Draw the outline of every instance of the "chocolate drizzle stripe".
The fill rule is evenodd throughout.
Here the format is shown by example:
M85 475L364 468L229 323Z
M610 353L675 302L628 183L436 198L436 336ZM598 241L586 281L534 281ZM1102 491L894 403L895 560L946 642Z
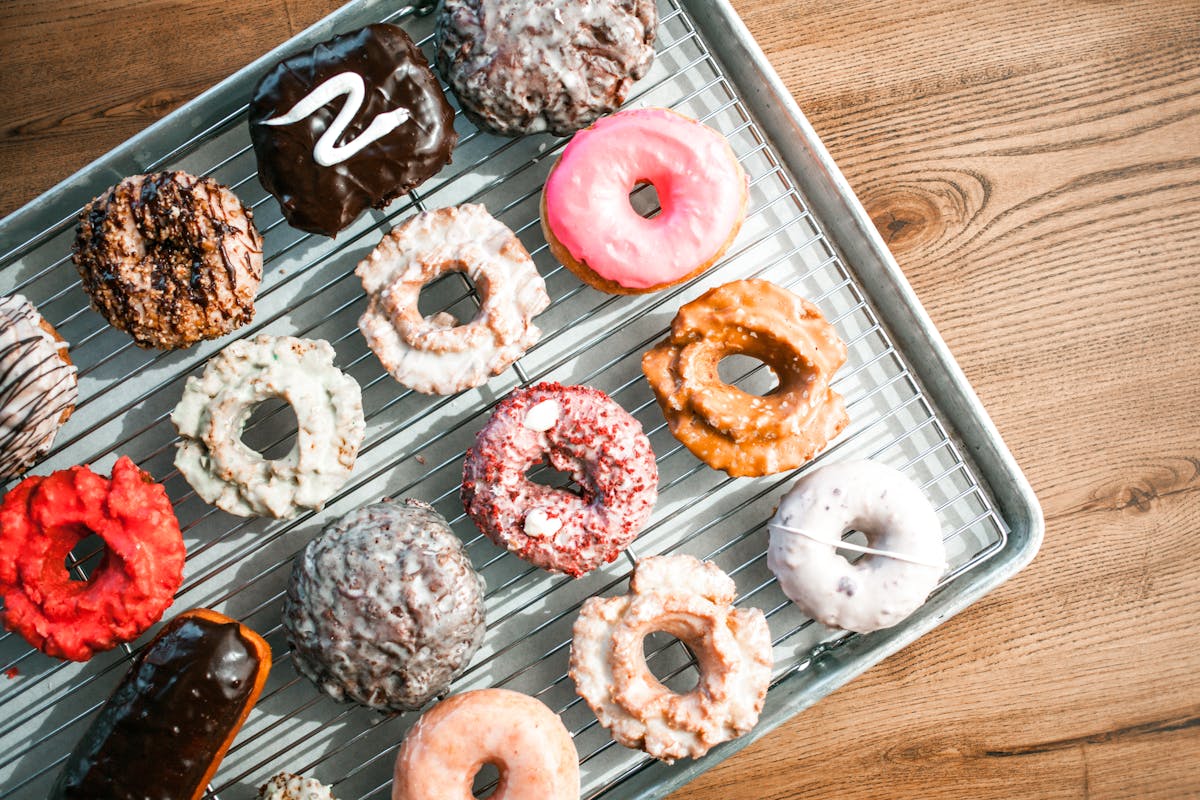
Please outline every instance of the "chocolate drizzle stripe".
M27 300L12 298L0 298L0 334L13 333L23 327L38 333L0 345L0 478L10 478L20 473L48 449L61 417L76 403L75 368L62 359L62 347L40 328L40 318ZM20 303L16 308L3 308L14 303Z

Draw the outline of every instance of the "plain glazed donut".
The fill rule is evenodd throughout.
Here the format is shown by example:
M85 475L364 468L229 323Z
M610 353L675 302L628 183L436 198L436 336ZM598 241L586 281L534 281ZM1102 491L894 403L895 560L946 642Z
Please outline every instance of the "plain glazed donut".
M485 764L492 764L499 770L499 780L491 800L579 800L580 790L578 755L572 739L559 717L540 701L521 693L502 689L483 689L452 696L427 711L409 731L399 751L395 765L392 800L471 800L474 777Z
M668 338L643 355L642 367L672 432L698 459L733 476L760 476L792 469L808 461L849 423L842 396L829 387L834 374L846 360L846 347L815 305L765 280L738 280L713 289L682 307L674 318ZM740 353L763 361L778 379L779 385L766 396L752 395L722 381L717 367L724 357Z
M849 461L823 466L801 477L783 498L771 523L767 562L785 594L808 616L827 626L865 633L894 625L915 611L933 590L945 568L945 553L937 514L918 486L897 470L875 461ZM864 532L872 552L853 563L837 553L842 535L851 530Z
M461 494L467 514L490 540L536 566L577 577L615 559L648 521L657 498L657 466L651 445L637 420L604 393L589 387L544 383L510 393L497 407L466 454ZM555 470L570 473L579 486L579 493L535 483L526 478L526 470L546 459Z
M182 582L185 550L181 532L166 490L125 456L114 464L111 478L102 477L83 465L24 480L4 496L0 512L0 597L4 601L3 623L47 655L77 661L87 661L97 652L131 641L159 620ZM63 564L74 547L94 532L105 541L105 556L86 582L73 579Z
M251 340L235 341L211 359L200 377L189 377L182 398L170 417L182 438L175 460L176 466L202 499L229 513L242 516L265 515L286 519L305 509L319 509L350 477L365 428L360 388L354 379L340 371L333 363L335 352L327 341L261 335ZM286 456L269 462L240 439L243 427L254 407L271 397L283 400L292 406L299 426L295 446Z
M756 608L734 608L735 582L714 564L685 555L647 557L635 567L628 595L610 598L591 597L584 603L574 627L569 671L578 691L616 741L627 747L636 747L668 763L685 756L699 758L715 745L747 733L758 721L771 677L772 644L764 613ZM685 694L675 694L657 680L645 664L643 638L657 630L681 639L695 654L701 675L696 688Z
M550 302L542 279L527 251L510 229L492 217L482 205L472 204L419 213L390 232L356 269L370 300L357 326L391 377L416 391L428 394L453 394L477 386L507 368L538 340L541 332L530 320L547 308ZM477 287L481 306L473 319L463 323L444 311L425 319L418 309L421 288L441 275L456 271L465 273Z
M602 119L573 137L548 176L542 198L542 227L549 246L558 260L590 286L613 294L640 294L659 290L696 276L717 262L736 237L744 218L749 190L745 173L725 138L711 128L666 108L627 110ZM643 217L631 204L629 194L640 184L652 184L657 191L662 211L652 218Z

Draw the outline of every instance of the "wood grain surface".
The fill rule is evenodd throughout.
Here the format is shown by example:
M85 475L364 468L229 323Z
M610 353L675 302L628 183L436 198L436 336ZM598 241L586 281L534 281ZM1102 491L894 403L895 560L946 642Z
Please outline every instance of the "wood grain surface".
M679 792L680 798L1200 798L1200 361L1200 4L1196 0L1107 2L816 0L736 0L737 8L863 200L1040 496L1048 519L1044 548L1029 568L988 598ZM337 6L333 0L55 0L0 0L0 213L6 213Z

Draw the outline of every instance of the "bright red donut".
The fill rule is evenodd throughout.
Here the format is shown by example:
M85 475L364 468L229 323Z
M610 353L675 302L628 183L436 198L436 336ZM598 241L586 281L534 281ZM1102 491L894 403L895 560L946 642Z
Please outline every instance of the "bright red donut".
M44 653L60 658L86 662L94 654L135 638L160 619L182 581L185 548L178 522L164 488L124 456L115 463L111 479L98 475L84 465L25 479L5 496L0 511L0 596L4 600L3 623ZM64 561L78 543L93 533L104 539L106 549L101 562L86 582L72 579Z
M490 540L538 567L578 577L616 558L648 521L657 498L657 468L653 450L638 421L603 392L589 387L543 383L513 392L497 406L466 455L461 494L467 514ZM559 471L569 473L580 487L578 493L534 483L524 475L529 468L545 461Z

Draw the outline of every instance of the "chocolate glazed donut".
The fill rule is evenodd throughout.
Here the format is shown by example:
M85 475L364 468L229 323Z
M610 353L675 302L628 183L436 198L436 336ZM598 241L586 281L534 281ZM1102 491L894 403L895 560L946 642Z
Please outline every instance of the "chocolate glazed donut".
M249 125L262 185L278 199L284 216L292 227L333 237L369 207L380 208L420 184L448 163L458 137L453 127L454 113L422 53L400 26L375 24L337 37L281 62L259 81L250 104Z

